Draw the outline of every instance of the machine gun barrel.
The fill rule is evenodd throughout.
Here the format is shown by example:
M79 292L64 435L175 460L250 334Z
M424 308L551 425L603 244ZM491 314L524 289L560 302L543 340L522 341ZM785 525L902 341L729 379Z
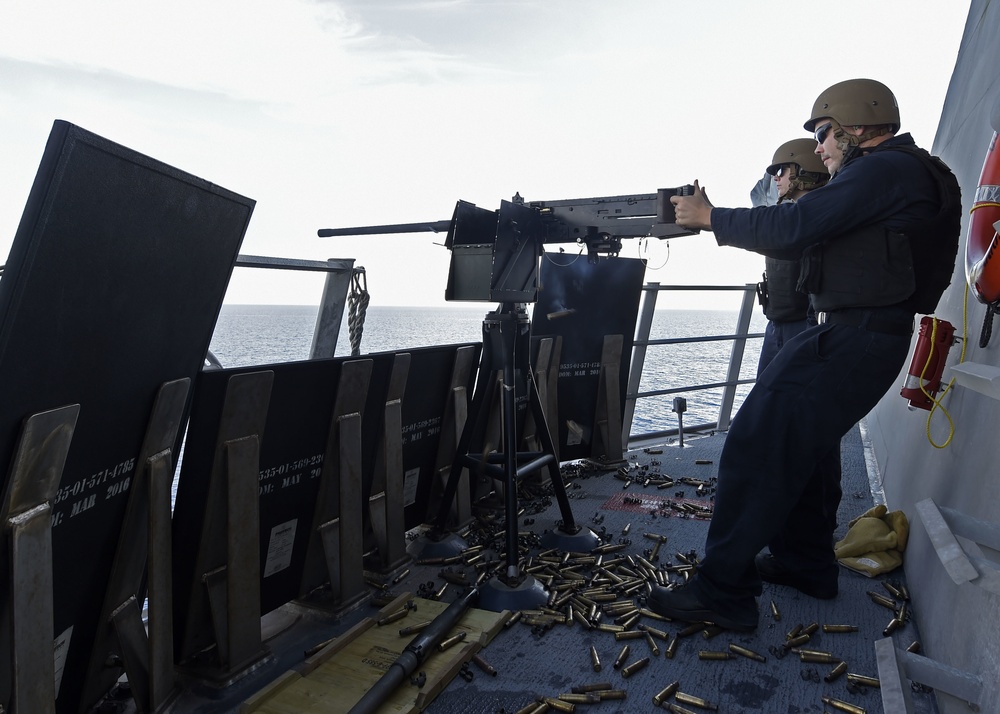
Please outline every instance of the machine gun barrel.
M479 588L473 587L453 602L440 614L406 646L400 656L351 709L347 714L369 714L376 711L409 676L423 663L450 631L462 618L467 610L479 599Z
M318 237L370 235L422 232L447 232L451 223L450 219L441 221L400 224L323 229L318 229Z

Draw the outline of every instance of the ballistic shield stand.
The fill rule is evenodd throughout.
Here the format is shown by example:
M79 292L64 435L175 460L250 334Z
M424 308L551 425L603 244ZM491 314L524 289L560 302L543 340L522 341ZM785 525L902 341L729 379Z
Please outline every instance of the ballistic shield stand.
M120 671L106 663L115 656L122 662L139 712L163 711L175 690L174 674L171 515L171 486L174 470L173 446L183 423L183 413L191 381L187 377L162 384L156 397L129 491L129 502L122 528L89 665L85 691L85 701L98 701L102 692L110 690ZM149 603L148 625L142 621L141 604L144 581Z
M372 494L369 498L368 508L377 546L377 570L384 575L399 569L411 558L405 552L404 505L404 474L402 450L402 401L410 367L410 353L398 353L394 358L388 393L385 402L383 423L376 460Z
M530 325L525 307L522 303L503 302L497 311L488 313L483 324L483 350L480 368L480 379L442 498L441 507L429 537L432 542L450 537L445 529L449 505L454 497L463 468L477 469L503 484L506 522L506 571L481 587L480 604L484 609L496 611L530 608L546 601L548 595L541 583L520 570L517 519L517 480L546 466L563 520L556 530L547 532L542 538L543 546L578 552L588 552L598 545L599 539L593 532L576 524L572 513L547 423L530 370L528 355ZM480 432L488 409L488 396L492 391L488 376L502 371L501 400L502 450L485 455L467 452L473 437ZM519 452L518 421L516 411L516 380L518 374L525 375L527 383L527 403L535 422L542 450L537 452Z
M1 654L14 678L4 683L9 697L4 703L14 712L36 712L40 714L54 714L56 697L55 677L57 672L54 659L64 661L66 642L56 643L56 657L53 653L54 630L52 552L52 503L59 485L80 409L79 403L32 415L25 420L18 440L7 489L0 510L4 527L0 533L0 541L6 541L2 554L6 562L9 584L0 595L0 608L5 616L0 626L9 632L10 651Z

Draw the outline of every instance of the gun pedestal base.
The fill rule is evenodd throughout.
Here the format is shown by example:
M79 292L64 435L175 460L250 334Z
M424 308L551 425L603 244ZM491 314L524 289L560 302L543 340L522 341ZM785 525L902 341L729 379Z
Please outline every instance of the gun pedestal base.
M416 560L426 560L440 558L448 558L458 555L469 547L467 541L456 533L446 531L438 532L431 530L421 537L423 543Z
M577 526L573 529L566 530L559 528L543 533L540 538L541 546L546 549L555 548L565 552L582 553L588 553L600 545L600 537L589 528Z
M532 576L528 575L516 585L510 585L503 581L500 576L496 576L480 586L479 608L495 612L501 612L505 610L515 611L519 610L532 609L545 605L549 597L549 593L541 583Z

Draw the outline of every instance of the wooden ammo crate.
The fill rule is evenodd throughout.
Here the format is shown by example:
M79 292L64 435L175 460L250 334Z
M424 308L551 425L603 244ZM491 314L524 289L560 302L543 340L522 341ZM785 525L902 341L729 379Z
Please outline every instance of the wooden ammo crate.
M290 670L244 702L240 709L241 714L335 714L349 711L372 685L377 682L417 634L401 637L399 629L435 619L449 604L402 594L372 618L367 618L309 658L296 670ZM421 712L441 692L471 657L491 641L509 616L509 612L499 613L472 608L467 612L448 636L464 631L468 634L462 642L441 652L436 650L417 668L427 676L422 688L404 683L379 709L380 714ZM397 611L412 599L416 606L404 618L382 626L377 625L378 619Z

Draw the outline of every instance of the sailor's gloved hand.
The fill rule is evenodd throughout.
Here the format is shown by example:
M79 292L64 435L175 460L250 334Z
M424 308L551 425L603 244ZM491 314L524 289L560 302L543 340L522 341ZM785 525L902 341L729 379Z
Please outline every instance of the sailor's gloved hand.
M694 194L690 196L672 196L670 200L675 210L676 224L688 229L701 230L711 230L711 212L713 205L709 200L706 193L697 180L694 180Z

